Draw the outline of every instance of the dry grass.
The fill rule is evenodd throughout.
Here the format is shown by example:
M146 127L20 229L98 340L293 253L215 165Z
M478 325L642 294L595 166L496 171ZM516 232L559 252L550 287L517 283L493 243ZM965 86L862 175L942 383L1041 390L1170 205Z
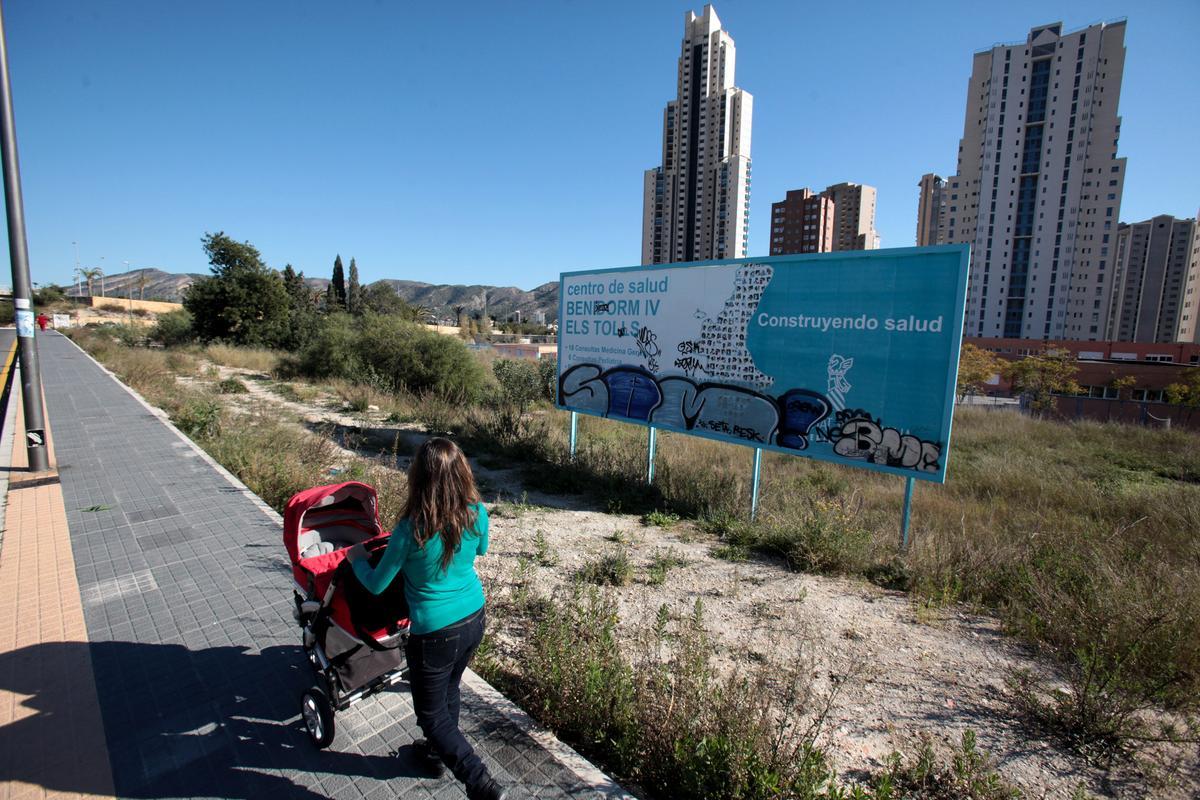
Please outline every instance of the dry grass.
M282 354L276 351L263 348L242 347L220 344L212 344L203 349L204 356L214 363L229 367L252 370L259 373L270 374L274 373L279 364Z

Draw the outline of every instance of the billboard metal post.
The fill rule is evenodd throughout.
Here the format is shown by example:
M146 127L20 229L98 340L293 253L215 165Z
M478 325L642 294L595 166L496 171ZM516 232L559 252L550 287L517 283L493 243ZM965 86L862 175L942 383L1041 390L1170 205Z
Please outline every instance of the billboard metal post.
M34 330L34 317L26 235L7 50L2 9L0 9L0 153L2 160L9 244L13 281L13 298L21 371L28 465L31 472L42 472L49 468L43 412L43 399Z
M762 448L754 448L753 470L752 491L751 502L750 519L752 522L756 519L760 484L760 476Z
M578 413L573 410L570 414L569 441L569 452L570 460L574 461L576 453L578 418Z
M915 481L910 477L906 479L901 530L901 550L907 550L909 542L909 530L911 505Z
M656 447L656 428L650 425L648 436L647 473L647 483L652 485L654 476L655 455Z

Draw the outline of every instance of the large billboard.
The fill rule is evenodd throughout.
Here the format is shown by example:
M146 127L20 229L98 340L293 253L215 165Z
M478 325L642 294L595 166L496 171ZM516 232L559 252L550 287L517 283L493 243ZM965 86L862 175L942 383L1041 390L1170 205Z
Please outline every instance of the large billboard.
M560 282L558 406L563 409L938 482L945 478L965 303L969 246L945 246L789 256L563 273Z

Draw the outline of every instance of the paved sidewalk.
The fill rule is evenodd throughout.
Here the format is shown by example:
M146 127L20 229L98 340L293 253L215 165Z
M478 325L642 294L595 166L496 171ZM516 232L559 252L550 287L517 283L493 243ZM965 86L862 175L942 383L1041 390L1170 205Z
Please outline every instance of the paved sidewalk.
M86 629L63 629L58 641L0 645L0 663L68 663L82 683L89 660L111 766L111 789L95 765L51 772L16 763L17 774L0 775L0 796L42 796L59 793L115 794L122 797L462 798L454 780L420 778L408 744L418 736L408 693L401 688L375 696L337 716L338 736L329 751L315 751L298 719L299 695L313 681L290 614L291 580L278 517L65 338L53 332L39 337L42 372L60 482L46 486L60 492L70 544L54 557L74 560L74 579L54 583L65 609L74 585ZM621 790L568 748L536 728L477 678L464 686L463 728L499 779L523 787L520 797L617 797ZM53 694L41 675L25 675L16 687L0 683L0 692L16 693L17 708L0 708L0 749L13 740L13 713L55 732L65 752L76 744L67 713L72 704ZM18 517L10 503L8 533L0 550L0 575L16 558L12 537L34 525L38 542L47 537L54 511L49 503ZM70 575L69 565L60 563L59 575ZM33 695L41 704L21 703Z

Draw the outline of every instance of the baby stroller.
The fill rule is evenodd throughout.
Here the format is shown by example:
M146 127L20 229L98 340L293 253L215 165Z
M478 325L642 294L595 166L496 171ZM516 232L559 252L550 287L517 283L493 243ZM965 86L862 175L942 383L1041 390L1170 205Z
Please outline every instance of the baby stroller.
M285 507L283 535L294 573L294 616L303 632L303 646L316 674L316 684L301 695L302 718L313 743L319 748L326 748L335 736L334 715L366 697L400 682L404 676L404 645L410 628L401 575L380 596L371 595L356 578L345 555L350 547L364 542L374 564L382 554L390 535L380 527L376 491L369 485L353 482L311 488L293 496Z

